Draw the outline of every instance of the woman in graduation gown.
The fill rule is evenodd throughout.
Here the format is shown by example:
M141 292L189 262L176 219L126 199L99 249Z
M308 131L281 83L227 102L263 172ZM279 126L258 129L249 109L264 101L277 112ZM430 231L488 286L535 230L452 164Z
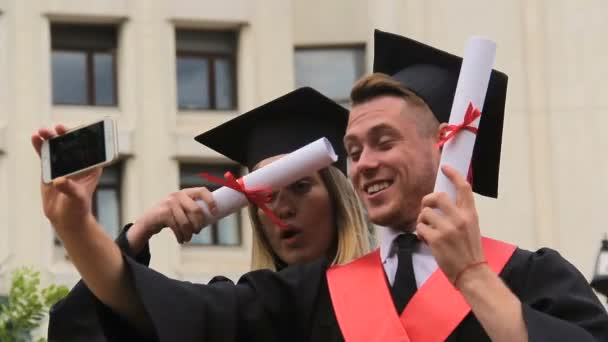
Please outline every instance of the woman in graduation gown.
M286 266L322 259L329 264L342 264L353 260L369 251L370 238L362 209L350 184L345 176L346 166L341 139L344 133L348 111L310 88L302 88L240 116L197 137L197 141L252 169L264 166L283 155L325 135L332 142L340 158L336 164L298 181L276 192L268 206L272 208L280 219L290 223L287 229L281 229L256 206L250 205L249 210L254 229L252 257L252 269L280 270ZM173 194L146 213L132 225L126 227L116 241L122 252L133 257L137 263L147 266L151 260L147 241L165 227L170 227L179 242L186 242L203 227L204 219L200 212L193 213L188 209L195 207L194 200L199 198L209 202L211 208L214 204L206 188L183 189ZM140 336L92 294L81 280L67 297L52 309L48 337L52 340L109 340ZM211 284L231 283L226 278L218 277ZM180 224L176 216L188 218ZM174 203L183 213L174 213L175 207ZM130 333L120 336L117 331ZM232 137L248 137L244 140Z
M346 175L346 157L342 142L349 111L311 88L300 88L227 122L196 137L196 141L252 170L265 166L282 156L322 137L330 140L339 158L335 164L303 178L276 192L267 206L275 211L274 220L252 203L248 209L253 228L252 255L252 269L265 269L278 270L290 265L309 262L324 256L332 264L343 264L362 256L370 250L371 235L369 234L363 209ZM206 200L212 210L214 205L210 192L205 188L192 188L178 191L147 212L129 228L126 236L133 252L139 253L151 237L167 226L171 229L179 243L187 241L204 226L204 217L201 210L194 204L194 199ZM287 229L280 229L275 222L276 218L289 221ZM183 217L185 224L180 224L178 217Z

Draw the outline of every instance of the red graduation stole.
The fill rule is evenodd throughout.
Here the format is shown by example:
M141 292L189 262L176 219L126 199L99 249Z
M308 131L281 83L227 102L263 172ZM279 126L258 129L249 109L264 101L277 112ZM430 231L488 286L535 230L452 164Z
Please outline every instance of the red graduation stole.
M460 293L449 281L442 271L438 268L415 294L404 309L400 317L397 313L389 289L378 249L346 265L332 267L327 272L327 279L333 307L345 342L397 341L402 342L443 341L447 339L469 312L470 308ZM496 274L500 273L516 249L516 246L484 237L481 243L489 266Z

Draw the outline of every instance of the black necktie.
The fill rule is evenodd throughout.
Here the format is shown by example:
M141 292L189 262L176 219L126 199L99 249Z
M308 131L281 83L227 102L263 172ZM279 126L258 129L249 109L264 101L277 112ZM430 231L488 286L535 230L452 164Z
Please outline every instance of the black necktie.
M397 253L398 257L398 265L391 292L398 314L400 314L417 290L412 260L412 254L416 245L419 241L416 235L410 233L398 235L394 242L398 249Z

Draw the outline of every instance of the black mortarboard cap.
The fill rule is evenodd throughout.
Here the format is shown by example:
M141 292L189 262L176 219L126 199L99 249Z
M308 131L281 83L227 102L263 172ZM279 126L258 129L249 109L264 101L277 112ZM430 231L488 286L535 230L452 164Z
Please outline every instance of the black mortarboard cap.
M302 87L239 116L195 137L196 141L237 162L246 166L251 170L256 164L265 159L274 156L289 153L323 137L329 140L339 158L335 165L346 175L346 155L342 141L348 121L348 110L310 87Z
M390 33L376 30L374 37L375 43L373 71L390 75L394 79L400 82L424 100L440 123L448 122L462 62L462 58L405 37ZM500 158L505 101L508 77L503 73L493 69L490 79L479 126L479 131L474 148L472 159L473 182L472 187L475 192L486 196L497 197Z

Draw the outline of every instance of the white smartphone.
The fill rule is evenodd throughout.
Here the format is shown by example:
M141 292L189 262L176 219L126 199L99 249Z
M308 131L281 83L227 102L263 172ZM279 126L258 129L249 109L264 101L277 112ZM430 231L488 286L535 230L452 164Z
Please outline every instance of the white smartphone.
M111 118L104 118L104 119L94 123L72 129L64 134L44 141L41 151L41 158L43 182L48 183L59 177L73 175L98 167L110 164L118 158L118 148L116 126L114 122Z

